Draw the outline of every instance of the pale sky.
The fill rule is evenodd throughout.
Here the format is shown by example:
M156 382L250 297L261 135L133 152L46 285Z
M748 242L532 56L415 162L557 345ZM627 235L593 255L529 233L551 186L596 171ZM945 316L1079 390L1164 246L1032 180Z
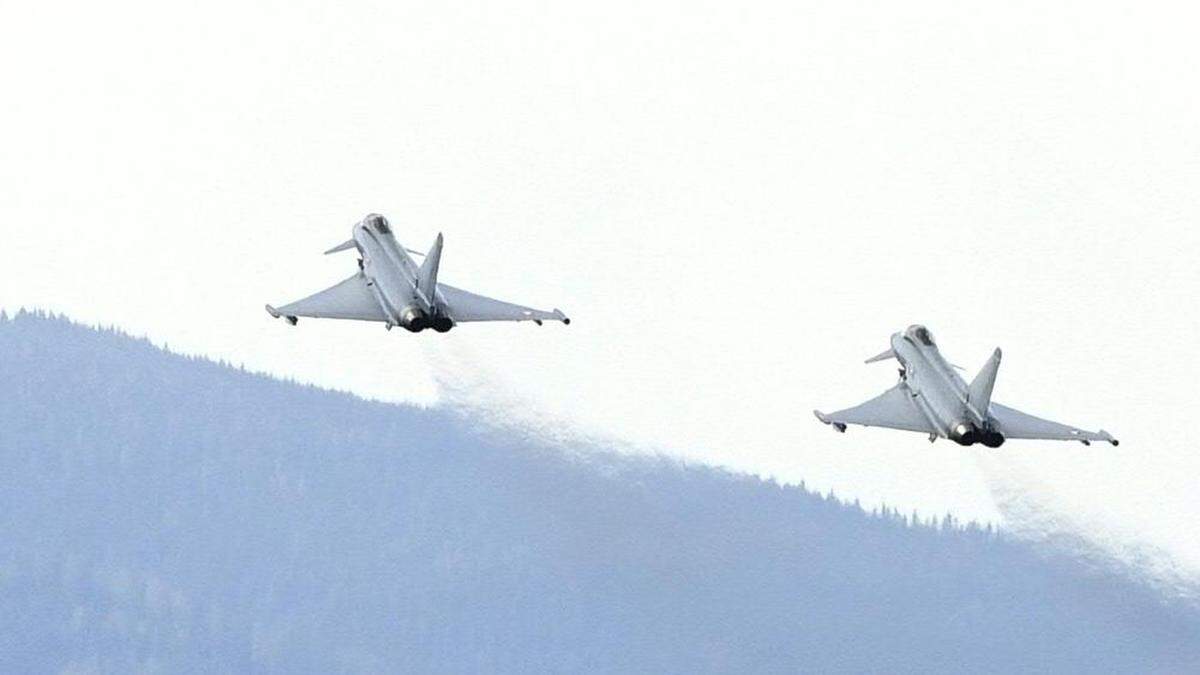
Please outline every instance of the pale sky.
M59 3L15 4L0 12L0 60L6 99L0 111L0 307L40 306L262 371L393 401L470 404L547 433L598 435L645 450L746 471L876 504L997 521L1019 530L1041 517L1121 554L1200 576L1199 489L1192 415L1200 373L1194 294L1200 286L1200 72L1192 6L1085 3L545 3ZM947 356L974 374L996 345L1006 354L994 396L1009 406L1120 437L1120 448L1014 440L999 450L967 449L914 434L857 428L838 436L810 415L861 402L894 384L894 365L861 363L914 321L929 325ZM403 244L422 249L445 232L444 281L503 299L568 312L573 325L467 325L445 335L386 332L377 324L305 321L293 329L262 311L328 286L353 272L353 255L321 256L370 210L386 213Z

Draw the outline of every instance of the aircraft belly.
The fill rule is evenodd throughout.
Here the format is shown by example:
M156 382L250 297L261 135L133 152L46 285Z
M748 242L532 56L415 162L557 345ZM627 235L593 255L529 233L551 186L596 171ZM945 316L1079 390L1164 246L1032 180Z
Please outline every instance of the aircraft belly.
M371 273L373 277L375 290L387 313L397 322L404 307L413 304L413 286L394 257L377 242L371 241L369 247L372 257Z
M930 354L926 350L918 349L909 344L906 355L911 364L908 376L912 388L918 393L922 409L931 418L931 423L945 435L960 422L964 412L962 400L956 390L954 372L947 372L950 368L938 353Z
M954 426L960 416L961 406L957 399L952 393L936 387L934 396L926 397L931 408L940 422L939 427L943 429L948 429Z
M406 321L402 318L409 313L409 308L414 308L427 315L435 315L436 295L424 293L417 285L418 268L414 267L410 258L395 243L391 238L368 237L365 242L370 262L369 270L374 282L373 287L387 315L398 325Z
M915 378L910 375L910 380L915 380L911 385L916 394L919 405L934 426L942 432L947 432L959 419L961 406L956 397L938 377L928 378L917 372Z
M397 314L387 301L378 283L372 282L369 287L375 299L379 304L385 315L389 317L389 326L397 321Z
M917 393L913 397L917 407L933 429L936 429L941 436L948 436L948 427L940 420L935 412L924 397Z
M400 311L408 304L405 300L405 296L402 284L397 283L394 275L385 273L376 276L377 285L383 301L388 308L391 315L398 316Z

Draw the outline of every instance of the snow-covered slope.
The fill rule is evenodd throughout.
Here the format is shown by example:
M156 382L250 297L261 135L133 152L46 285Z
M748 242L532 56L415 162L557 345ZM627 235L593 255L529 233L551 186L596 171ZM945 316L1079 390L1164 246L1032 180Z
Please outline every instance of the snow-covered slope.
M378 404L167 353L141 340L25 313L0 323L0 671L476 671L919 671L1200 671L1200 612L1083 560L1061 557L971 526L912 524L897 514L872 515L828 497L706 468L616 455L601 448L549 447L491 428L477 428L467 413Z

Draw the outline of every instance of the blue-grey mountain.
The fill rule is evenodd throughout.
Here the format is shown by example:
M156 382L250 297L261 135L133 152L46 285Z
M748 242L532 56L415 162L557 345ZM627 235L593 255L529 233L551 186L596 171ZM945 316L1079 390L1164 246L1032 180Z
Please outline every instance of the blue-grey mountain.
M380 404L163 351L146 342L32 313L0 323L0 672L619 672L1200 672L1200 612L1097 565L1042 550L972 525L905 518L889 509L877 514L798 488L658 459L633 458L582 445L550 447L530 438L485 427L464 412Z

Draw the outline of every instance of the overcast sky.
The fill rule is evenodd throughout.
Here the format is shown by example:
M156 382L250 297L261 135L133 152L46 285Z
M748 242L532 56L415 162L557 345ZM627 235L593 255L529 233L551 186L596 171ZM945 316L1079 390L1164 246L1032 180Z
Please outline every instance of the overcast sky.
M1200 574L1195 424L1200 233L1200 77L1191 7L1048 3L595 3L45 3L5 7L0 32L5 105L0 110L0 307L40 306L272 373L394 401L467 403L553 434L588 432L658 451L923 512L1017 522L1038 513L1121 552ZM930 326L947 356L974 374L996 345L1006 350L995 396L1009 406L1120 437L1121 448L1017 440L999 450L967 449L912 434L855 428L839 436L810 415L860 402L894 384L894 365L861 363L887 346L888 335L916 321ZM262 310L329 286L353 271L353 254L322 257L369 210L386 213L403 244L423 249L444 231L443 280L495 297L568 312L573 325L467 325L445 335L386 332L376 324L304 321L294 330Z

